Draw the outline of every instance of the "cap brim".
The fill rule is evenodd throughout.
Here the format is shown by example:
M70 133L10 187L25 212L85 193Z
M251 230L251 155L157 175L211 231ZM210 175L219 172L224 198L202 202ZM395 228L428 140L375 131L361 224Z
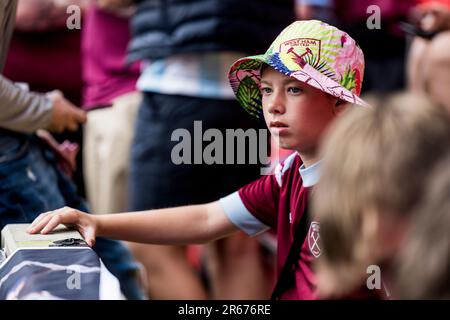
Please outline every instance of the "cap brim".
M367 107L371 106L363 100L358 96L332 79L324 75L312 67L307 63L301 70L291 73L290 76L295 78L300 81L305 83L322 91L335 97L348 102L354 104Z
M238 59L231 67L228 75L231 86L239 103L243 106L246 111L259 118L262 110L261 99L261 95L259 85L261 77L260 73L262 65L268 62L266 55L257 55Z

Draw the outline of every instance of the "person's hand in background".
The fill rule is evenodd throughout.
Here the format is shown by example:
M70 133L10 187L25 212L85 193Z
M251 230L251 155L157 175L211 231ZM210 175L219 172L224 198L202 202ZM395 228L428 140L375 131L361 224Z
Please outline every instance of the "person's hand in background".
M48 93L45 95L52 101L53 107L52 114L50 123L46 129L50 131L60 133L66 130L72 131L76 131L78 129L79 125L85 123L87 119L86 112L78 108L66 99L64 97L60 90L56 90Z

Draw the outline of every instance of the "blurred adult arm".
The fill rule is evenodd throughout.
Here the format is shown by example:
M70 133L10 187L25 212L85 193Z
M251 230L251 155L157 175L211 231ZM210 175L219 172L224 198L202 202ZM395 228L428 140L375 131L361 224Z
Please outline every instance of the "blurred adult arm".
M15 131L30 133L35 131L40 128L44 128L49 125L52 114L52 104L50 100L43 95L30 93L18 86L11 81L0 75L0 127Z
M73 131L77 129L80 123L86 122L86 116L84 111L79 109L64 98L61 92L55 91L45 94L31 93L25 90L11 81L0 75L0 127L15 131L29 133L35 132L38 129L46 129L56 132L61 132L67 129ZM0 3L0 27L0 73L3 68L6 57L11 36L14 26L17 4L17 0L2 0Z
M23 132L32 132L49 124L52 116L52 103L42 95L29 94L21 88L12 82L0 75L0 127ZM17 4L17 0L5 0L0 3L0 25L4 26L0 30L0 73L3 68L6 58L10 41L14 26Z
M4 77L0 75L0 127L15 131L27 133L32 133L39 129L47 129L54 132L61 132L65 130L75 131L81 123L86 122L86 116L84 111L78 108L65 99L60 91L53 91L47 94L42 94L30 92L23 89Z

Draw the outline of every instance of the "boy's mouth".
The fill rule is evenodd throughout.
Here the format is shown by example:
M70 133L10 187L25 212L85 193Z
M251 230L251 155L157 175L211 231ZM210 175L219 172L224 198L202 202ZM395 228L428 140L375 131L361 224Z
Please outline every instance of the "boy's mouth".
M289 126L284 123L279 121L271 121L269 125L271 129L272 128L286 128Z

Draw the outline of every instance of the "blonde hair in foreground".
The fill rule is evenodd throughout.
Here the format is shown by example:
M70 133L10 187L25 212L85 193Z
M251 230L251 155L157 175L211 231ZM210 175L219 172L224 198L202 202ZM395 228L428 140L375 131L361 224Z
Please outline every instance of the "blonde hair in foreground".
M397 296L406 299L450 299L450 149L446 156L436 167L428 180L427 187L422 203L418 207L415 219L405 247L397 258L397 273L395 281L394 292Z
M365 284L367 266L373 263L380 263L378 252L379 240L376 236L379 221L386 219L408 220L412 210L421 199L424 180L435 162L450 148L450 118L443 108L436 106L423 96L408 94L399 94L381 99L371 108L354 107L349 109L334 123L324 141L321 152L323 160L322 175L313 192L313 211L315 220L320 221L321 231L321 239L324 253L317 265L319 295L343 295Z

